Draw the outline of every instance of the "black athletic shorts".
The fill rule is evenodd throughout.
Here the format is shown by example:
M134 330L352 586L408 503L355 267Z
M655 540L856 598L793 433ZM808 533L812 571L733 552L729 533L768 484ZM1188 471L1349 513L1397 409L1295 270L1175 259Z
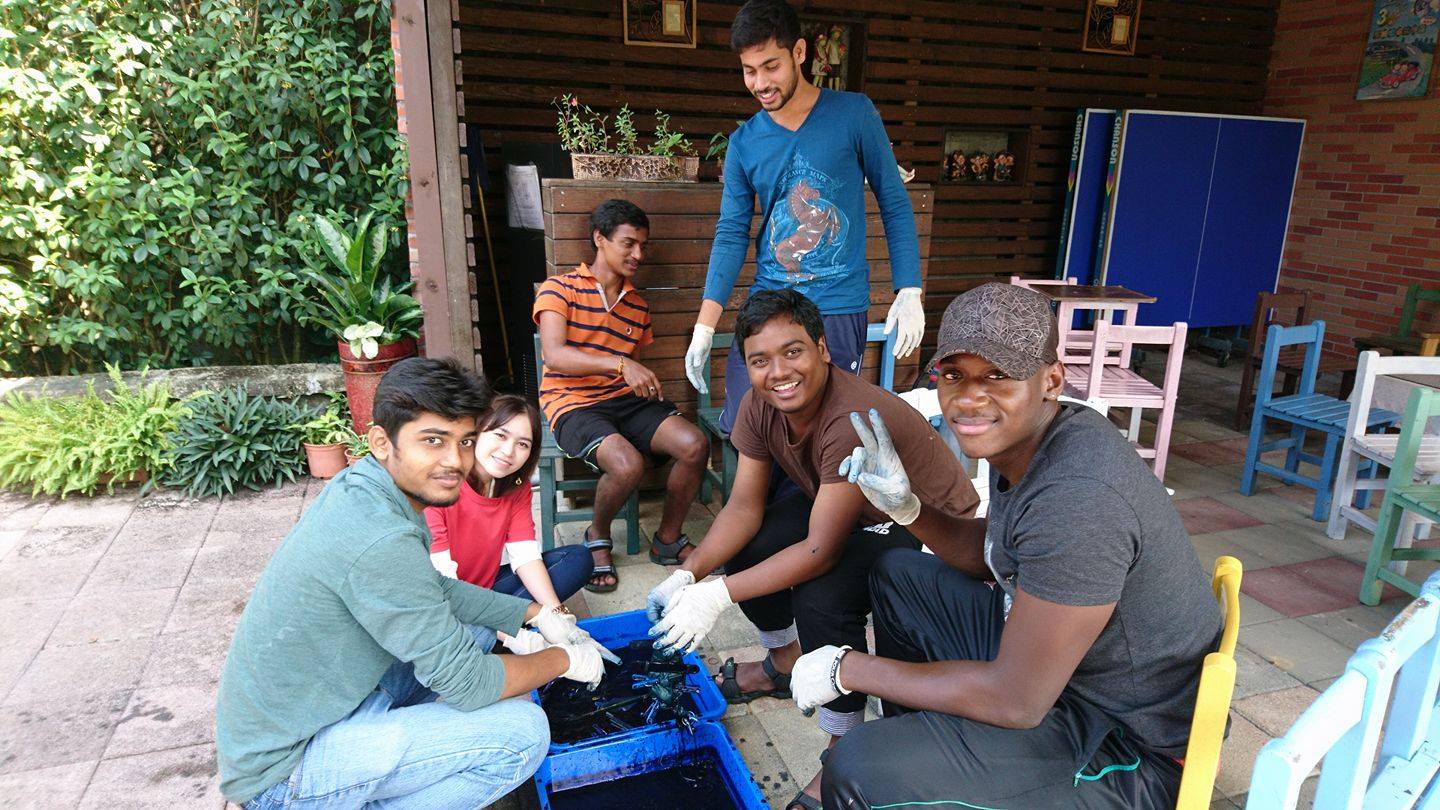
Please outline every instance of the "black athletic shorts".
M664 399L643 399L631 393L626 394L567 412L561 416L553 427L556 443L568 457L584 460L595 472L601 472L594 458L598 447L607 436L618 433L643 454L649 455L658 466L664 457L651 451L650 443L659 426L669 417L681 413L676 405Z

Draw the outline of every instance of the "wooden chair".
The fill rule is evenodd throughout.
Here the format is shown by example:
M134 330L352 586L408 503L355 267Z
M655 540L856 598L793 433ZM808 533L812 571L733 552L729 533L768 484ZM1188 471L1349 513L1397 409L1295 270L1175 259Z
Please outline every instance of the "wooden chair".
M1241 431L1249 421L1254 399L1255 376L1260 367L1263 356L1265 334L1270 325L1294 326L1308 323L1312 296L1309 291L1281 294L1261 291L1257 296L1235 415L1234 428ZM1277 367L1277 373L1283 375L1282 394L1287 395L1295 393L1297 383L1303 371L1303 356L1299 351L1282 352ZM1326 358L1322 356L1317 373L1339 372L1348 381L1355 367L1354 362L1344 358ZM1348 389L1348 383L1341 386Z
M1076 316L1081 312L1094 312L1095 320L1105 320L1113 323L1134 325L1138 309L1138 303L1097 303L1063 302L1057 306L1057 344L1059 359L1064 363L1087 364L1091 362L1091 349L1094 339L1094 329L1080 329L1075 326ZM1047 286L1077 285L1076 279L1047 280L1027 279L1017 276L1010 276L1010 284L1031 289ZM1132 358L1130 347L1120 344L1111 344L1105 363L1130 367Z
M1440 573L1426 581L1420 597L1406 607L1378 637L1364 641L1349 660L1344 673L1318 696L1284 735L1267 743L1257 755L1246 803L1248 810L1285 810L1298 806L1300 787L1323 758L1313 807L1328 810L1335 808L1435 808L1440 801L1440 784L1436 784L1440 727L1435 713L1440 672Z
M1373 534L1377 523L1362 511L1369 507L1368 496L1371 491L1385 489L1388 480L1374 476L1379 466L1392 467L1399 439L1398 434L1381 432L1371 433L1361 427L1368 421L1377 378L1395 375L1440 375L1440 357L1382 356L1372 350L1360 354L1356 380L1350 399L1351 406L1335 478L1334 491L1326 532L1332 539L1344 539L1350 524L1355 523ZM1415 469L1417 479L1424 483L1440 483L1440 436L1422 436ZM1407 517L1401 529L1400 538L1413 537L1415 521Z
M1236 676L1235 651L1241 619L1239 598L1243 567L1239 560L1229 555L1216 559L1211 586L1224 616L1221 640L1217 651L1208 654L1204 660L1184 763L1176 810L1205 810L1211 806L1213 785L1218 772L1221 749L1226 731Z
M729 435L719 424L724 405L713 405L711 392L698 392L697 424L713 445L721 448L721 469L717 471L707 465L703 472L699 497L702 503L710 503L712 484L722 493L722 501L728 497L738 464L737 452L729 440ZM867 324L866 342L868 346L873 343L880 343L878 385L890 391L894 391L895 360L893 353L896 334L885 335L883 322ZM733 343L734 333L717 333L711 337L711 351L728 350ZM710 388L714 389L713 377ZM723 366L720 377L723 381Z
M563 466L567 457L555 442L548 420L542 413L540 452L538 468L541 490L541 522L540 535L543 549L548 551L555 546L555 526L560 523L579 522L590 523L593 519L593 509L559 510L559 501L563 493L575 491L594 491L598 484L599 476L590 474L578 477L564 477ZM638 490L631 493L616 516L624 520L627 534L627 552L632 555L639 553L641 538L639 524ZM542 359L539 334L535 334L534 342L537 390L542 381L544 365Z
M1415 482L1421 456L1425 451L1424 431L1429 418L1440 414L1440 391L1428 388L1416 388L1409 396L1384 497L1376 524L1371 549L1362 581L1360 600L1369 605L1379 604L1384 583L1389 583L1412 595L1418 595L1419 590L1416 584L1390 567L1391 563L1418 560L1440 560L1440 548L1397 548L1397 538L1408 512L1433 523L1440 522L1440 485ZM1435 445L1431 442L1430 453L1434 453Z
M1099 319L1095 324L1090 363L1065 365L1067 395L1084 400L1099 399L1111 408L1131 408L1131 439L1141 457L1153 460L1152 469L1163 482L1188 325L1182 322L1169 327L1117 325ZM1126 353L1135 345L1164 345L1168 350L1163 385L1157 386L1124 365L1107 364L1106 359L1110 345L1124 345ZM1137 438L1139 413L1143 409L1159 409L1154 446L1149 448L1139 447Z
M1402 308L1400 321L1396 333L1392 335L1355 337L1354 342L1357 351L1374 350L1382 350L1400 354L1421 355L1422 342L1428 337L1438 333L1412 333L1416 312L1420 303L1440 303L1440 289L1425 289L1419 284L1413 284L1408 287Z
M1310 325L1289 327L1272 324L1267 331L1240 492L1247 496L1253 494L1256 474L1262 472L1317 491L1311 518L1319 522L1328 514L1341 441L1344 437L1351 404L1328 395L1314 393L1314 388L1324 336L1325 322L1317 320ZM1276 398L1273 388L1281 351L1288 346L1304 346L1304 359L1297 393ZM1263 441L1266 419L1291 424L1290 435L1283 440ZM1372 408L1362 423L1366 429L1396 422L1398 414ZM1304 451L1305 434L1312 429L1325 435L1325 453L1318 457ZM1287 457L1283 469L1261 461L1261 454L1274 449L1287 449ZM1299 473L1300 462L1316 465L1319 471L1314 478Z

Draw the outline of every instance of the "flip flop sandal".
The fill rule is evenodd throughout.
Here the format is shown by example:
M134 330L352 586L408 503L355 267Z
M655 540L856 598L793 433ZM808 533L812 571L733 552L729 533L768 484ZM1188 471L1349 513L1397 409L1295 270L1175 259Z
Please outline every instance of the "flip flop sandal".
M651 562L664 566L675 566L681 564L680 554L686 546L693 545L687 534L682 533L676 540L669 542L661 541L657 536L653 536L649 555Z
M722 679L719 688L728 703L748 703L760 697L774 697L784 699L791 699L791 676L779 673L775 667L772 658L768 654L761 663L762 669L774 684L773 688L766 690L757 690L746 692L740 689L736 675L737 671L737 664L734 658L729 658L722 664L720 672Z
M618 574L614 564L594 564L590 577L584 586L585 590L596 593L609 593L615 591L618 587ZM590 538L588 527L584 534L583 545L588 549L613 549L613 540L609 538ZM608 574L616 581L608 584L597 584L592 580Z
M821 802L805 793L803 789L785 805L786 810L798 806L807 810L822 810Z

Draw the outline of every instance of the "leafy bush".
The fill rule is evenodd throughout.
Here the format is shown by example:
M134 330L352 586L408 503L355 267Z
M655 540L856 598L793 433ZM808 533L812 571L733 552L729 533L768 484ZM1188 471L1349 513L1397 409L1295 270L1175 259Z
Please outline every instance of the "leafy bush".
M257 490L295 480L304 468L300 434L294 427L317 415L296 405L269 397L252 397L242 388L237 386L222 391L205 394L189 403L189 413L180 420L172 439L171 468L164 482L198 496L234 493L238 487Z
M332 346L304 321L316 308L301 272L322 260L307 238L309 216L365 208L392 229L404 221L405 155L397 127L389 30L391 2L340 3L333 0L128 0L0 0L0 234L0 372L63 373L94 370L102 364L180 366L234 361L277 362L331 355ZM404 278L404 251L392 237L384 272L388 278Z
M73 492L91 494L104 485L107 492L139 471L149 473L151 482L166 474L168 466L169 435L186 409L183 403L172 401L167 384L153 384L134 389L122 381L117 371L111 368L113 390L101 398L91 385L83 397L26 397L13 393L0 402L0 487L29 487L32 495L42 493L64 497Z
M349 420L342 411L340 404L333 402L322 410L316 412L308 421L291 426L300 434L301 442L315 445L348 444L353 435Z

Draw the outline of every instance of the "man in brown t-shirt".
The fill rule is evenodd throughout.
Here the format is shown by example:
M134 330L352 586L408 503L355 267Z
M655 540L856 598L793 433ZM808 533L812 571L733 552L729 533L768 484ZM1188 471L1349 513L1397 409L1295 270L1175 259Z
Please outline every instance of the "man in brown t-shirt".
M789 672L799 654L829 644L866 649L865 625L870 606L868 578L873 561L888 548L921 546L910 530L918 525L944 527L972 517L979 501L962 465L923 416L896 395L831 365L818 308L801 294L789 289L754 293L737 313L736 333L752 386L741 404L732 439L740 454L734 488L698 549L687 558L680 569L651 593L646 605L663 644L691 648L699 644L723 609L735 601L756 626L769 653L763 663L737 665L732 658L722 666L722 690L733 703L764 695L788 696ZM862 442L854 425L871 410L879 413L907 470L919 471L910 478L921 509L909 527L901 526L873 507L840 468ZM822 707L819 725L836 739L862 721L866 695L851 692ZM803 490L767 506L766 495L774 462ZM695 583L723 565L725 578Z

